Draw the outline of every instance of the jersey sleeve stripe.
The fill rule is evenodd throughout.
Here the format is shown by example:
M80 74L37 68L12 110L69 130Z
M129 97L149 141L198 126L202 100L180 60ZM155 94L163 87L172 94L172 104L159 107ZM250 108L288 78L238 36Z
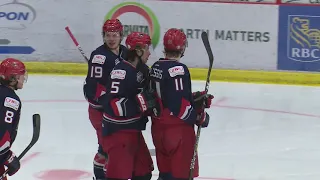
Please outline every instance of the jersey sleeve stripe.
M193 109L193 107L189 104L191 103L183 98L181 104L181 106L180 111L178 116L179 118L184 120L188 119Z
M89 104L92 108L96 109L100 109L104 106L101 105L98 105L94 103L91 103L89 100L88 102Z
M187 106L184 112L180 117L180 119L187 120L185 119L189 119L190 116L193 109L194 108L190 105L188 106Z
M88 105L95 109L101 109L103 106L96 103L97 102L92 102L92 101L85 97L88 103L90 104Z
M120 111L117 105L117 102L120 100L116 98L117 99L112 99L110 102L112 108L115 115L116 116L122 116L122 113L123 115L121 108Z
M120 98L122 99L115 98L117 99L114 99L110 101L111 105L112 108L115 115L118 116L126 116L126 104L125 106L126 99L124 98Z
M139 120L140 120L141 116L139 116L141 115L132 117L128 118L125 118L113 117L109 115L106 113L104 113L103 116L103 120L110 123L119 124L130 124L135 122Z

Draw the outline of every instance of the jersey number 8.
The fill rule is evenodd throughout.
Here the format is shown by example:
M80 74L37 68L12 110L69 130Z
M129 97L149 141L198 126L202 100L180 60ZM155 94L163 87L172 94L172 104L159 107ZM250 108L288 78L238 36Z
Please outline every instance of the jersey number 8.
M5 119L4 119L6 123L12 123L13 122L14 112L7 110L5 115Z
M103 74L103 68L99 66L92 66L91 71L91 77L94 78L101 78Z

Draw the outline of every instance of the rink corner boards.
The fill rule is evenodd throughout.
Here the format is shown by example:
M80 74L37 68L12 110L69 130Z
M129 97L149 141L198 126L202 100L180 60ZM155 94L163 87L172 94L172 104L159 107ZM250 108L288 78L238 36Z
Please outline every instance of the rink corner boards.
M320 86L320 73L302 72L275 71L268 71L246 70L233 70L217 69L213 69L211 73L211 80L215 81L232 82L257 83L280 84L297 85ZM55 75L83 76L87 74L87 63L65 63L55 62L51 63L45 62L25 62L29 74ZM190 68L192 80L206 80L207 73L207 69L203 68Z

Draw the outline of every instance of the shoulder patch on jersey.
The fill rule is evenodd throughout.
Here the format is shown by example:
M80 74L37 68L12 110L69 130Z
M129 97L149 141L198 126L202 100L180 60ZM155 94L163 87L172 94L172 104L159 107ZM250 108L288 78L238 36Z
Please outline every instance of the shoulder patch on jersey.
M168 69L168 71L171 77L174 77L178 75L184 75L185 74L184 67L182 66L175 66L173 67Z
M20 103L19 101L15 99L10 97L6 97L4 102L4 106L10 108L11 108L17 111L19 109Z
M92 63L100 64L104 64L106 59L106 56L102 55L94 55L93 60L92 58Z
M111 79L125 79L126 73L126 71L124 70L113 70L111 73Z

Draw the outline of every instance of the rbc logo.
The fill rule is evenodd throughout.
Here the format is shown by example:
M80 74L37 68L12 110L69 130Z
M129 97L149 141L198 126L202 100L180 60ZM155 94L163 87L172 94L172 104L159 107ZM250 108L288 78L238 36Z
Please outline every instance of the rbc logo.
M287 45L288 45L287 57L292 60L302 62L311 62L320 61L320 16L309 16L289 15L288 21L288 41Z

